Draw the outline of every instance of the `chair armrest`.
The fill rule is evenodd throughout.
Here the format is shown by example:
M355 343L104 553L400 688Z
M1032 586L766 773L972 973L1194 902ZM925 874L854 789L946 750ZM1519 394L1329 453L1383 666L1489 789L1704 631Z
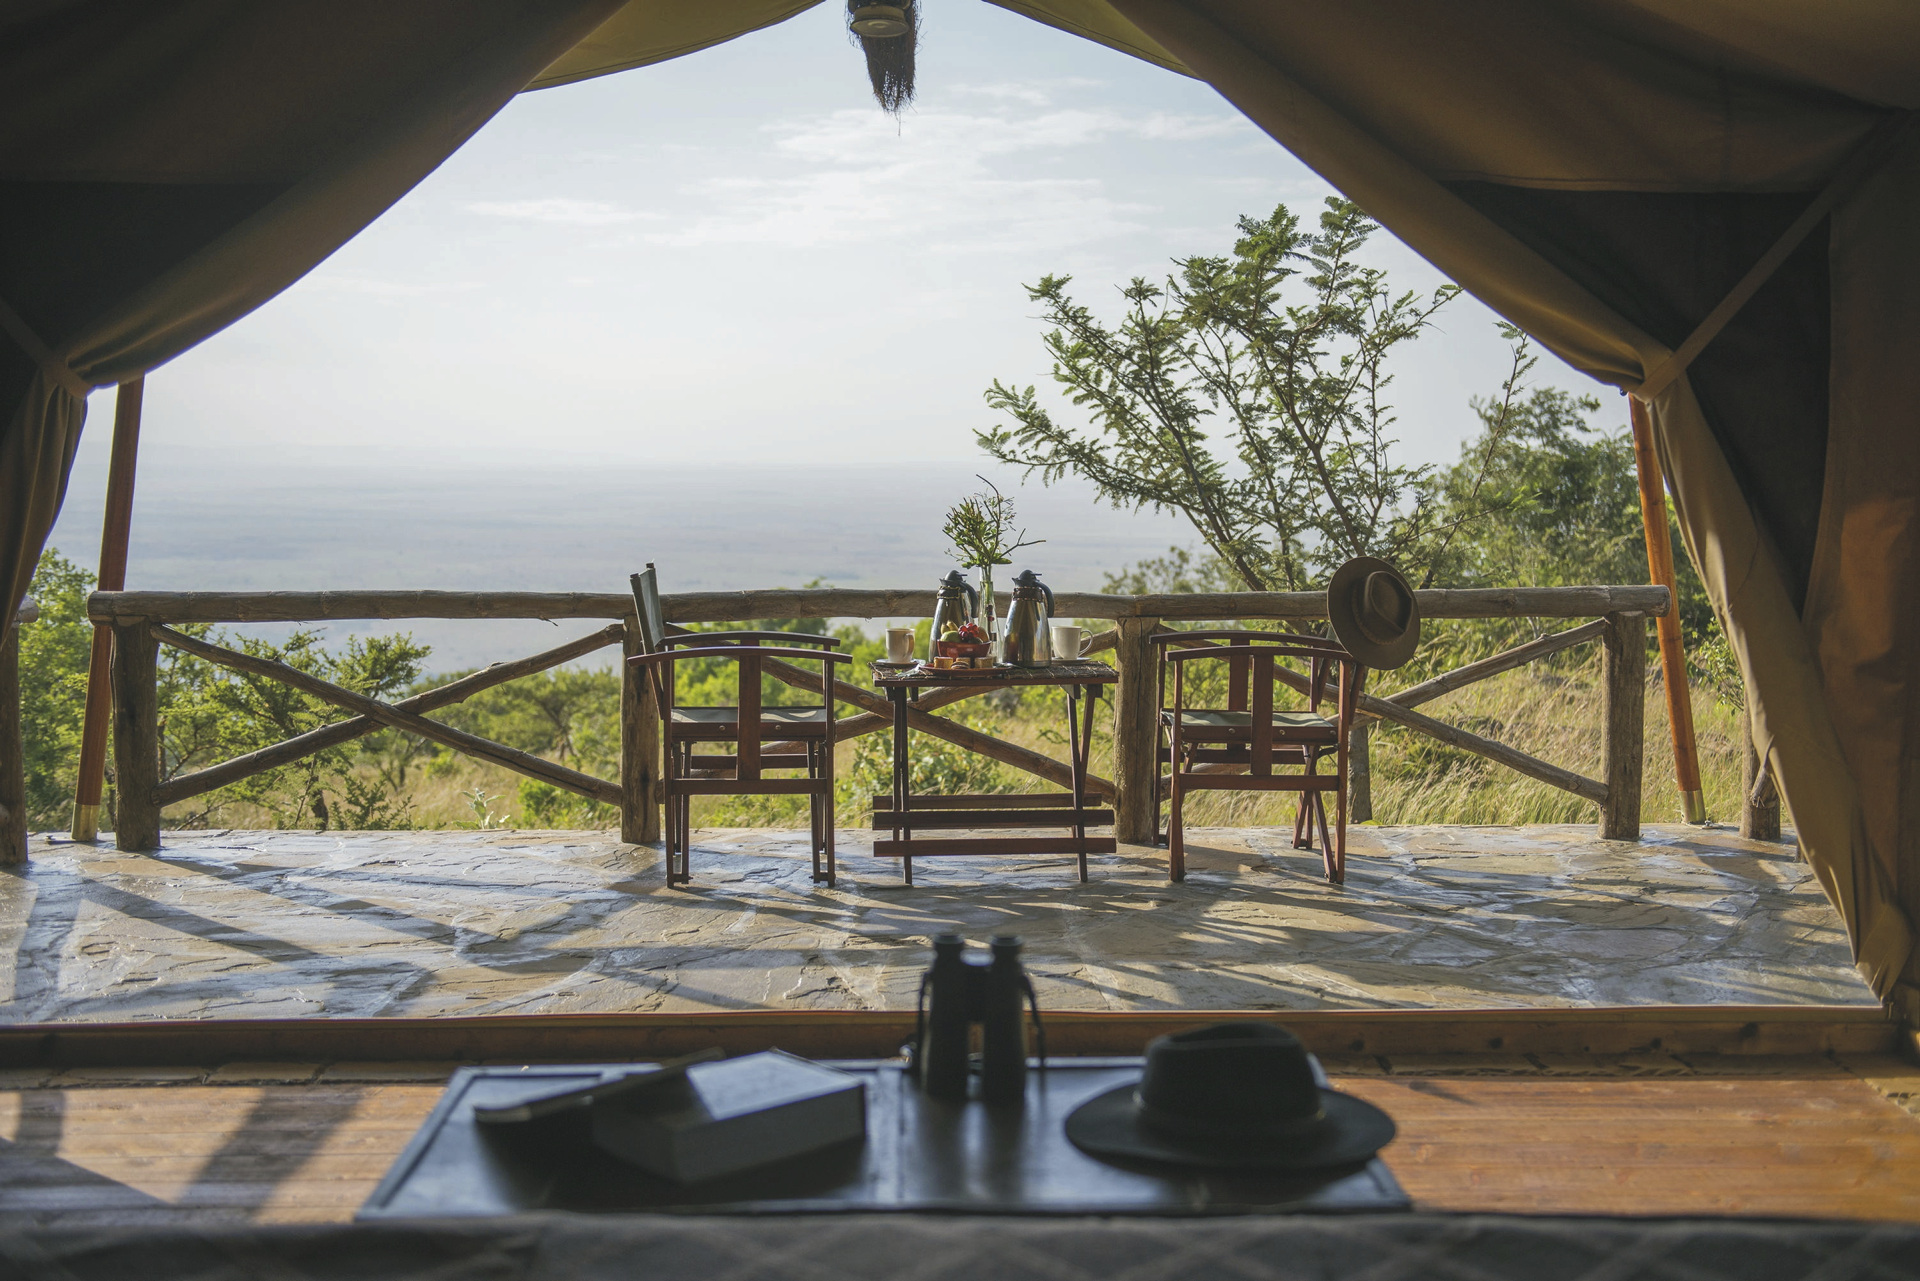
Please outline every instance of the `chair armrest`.
M853 663L851 656L840 653L783 647L761 646L723 645L681 650L664 650L654 653L629 656L627 662L636 666L652 666L683 659L704 658L720 658L738 661L747 658L773 657L847 664Z
M669 636L664 642L665 646L688 645L708 645L718 642L768 641L790 645L819 645L825 647L838 648L842 642L836 638L808 634L777 631L727 631L723 632L691 632Z
M1328 657L1337 657L1345 653L1344 647L1323 637L1302 634L1241 629L1208 629L1204 630L1172 630L1156 632L1149 637L1150 643L1161 646L1202 642L1225 641L1229 643L1283 645L1325 652Z

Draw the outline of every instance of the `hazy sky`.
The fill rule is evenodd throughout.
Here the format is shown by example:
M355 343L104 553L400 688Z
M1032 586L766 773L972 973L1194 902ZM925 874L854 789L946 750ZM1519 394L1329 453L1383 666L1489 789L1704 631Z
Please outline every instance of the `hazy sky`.
M423 464L509 470L551 462L973 460L972 429L993 422L979 395L990 380L1047 383L1034 310L1019 286L1051 270L1073 273L1079 293L1111 314L1114 284L1163 270L1170 255L1227 250L1235 217L1286 202L1309 215L1329 189L1205 86L973 0L930 0L921 44L919 104L897 124L875 108L837 5L822 5L782 25L668 64L522 96L398 206L286 294L149 378L144 452L233 474L323 460L383 471ZM1408 458L1449 460L1473 425L1466 399L1496 387L1505 352L1485 308L1462 298L1400 367L1397 394ZM1384 235L1375 254L1405 286L1432 289L1441 277ZM104 451L110 398L96 397L87 453Z

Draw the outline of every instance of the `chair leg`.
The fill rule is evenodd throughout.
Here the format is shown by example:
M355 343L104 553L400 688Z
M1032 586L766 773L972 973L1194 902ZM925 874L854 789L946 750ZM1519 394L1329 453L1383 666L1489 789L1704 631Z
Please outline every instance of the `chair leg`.
M677 836L676 800L670 788L663 798L662 849L666 882L670 887L673 883L673 852Z
M1343 885L1348 821L1348 798L1345 775L1341 775L1336 793L1336 827L1335 842L1332 848L1330 880L1332 884Z
M666 883L671 887L679 882L678 855L680 835L680 821L679 814L682 798L670 789L664 801L663 830Z
M678 850L679 858L678 883L688 885L691 881L690 857L691 853L691 796L683 794L680 799L678 819Z
M1168 763L1160 759L1163 748L1157 748L1153 774L1152 845L1156 847L1162 843L1163 837L1162 809L1166 802L1168 780L1163 778L1160 772L1162 765Z
M666 883L669 887L690 882L689 828L687 818L691 797L675 787L675 783L689 774L690 743L670 741L665 752L667 774L663 813L663 825Z
M822 846L818 795L817 791L807 793L809 809L809 846L811 865L811 880L816 883L822 881ZM817 745L810 743L806 745L807 765L808 780L817 780L819 776L819 763Z
M820 835L818 796L816 792L809 792L807 796L809 811L809 832L810 874L812 882L817 883L822 880L822 849Z
M666 883L670 888L675 882L675 853L678 837L678 795L673 784L680 774L678 766L678 745L669 738L665 747L665 770L662 823L662 846Z
M819 762L818 774L821 781L821 790L814 796L812 808L817 813L816 824L820 834L819 849L824 858L825 867L824 878L819 871L819 860L816 859L815 881L823 880L829 888L833 888L837 881L835 816L834 811L835 796L834 745L829 739L818 746Z
M826 872L825 882L829 889L837 885L837 859L834 796L830 787L822 800Z
M1168 828L1169 876L1172 882L1183 882L1185 877L1183 809L1184 791L1181 785L1181 776L1177 761L1170 782L1170 807Z
M1329 882L1336 884L1334 844L1328 829L1324 793L1316 792L1315 797L1315 810L1320 837L1324 864Z
M1311 849L1313 841L1313 827L1316 793L1303 789L1297 806L1293 847L1297 849ZM1309 748L1306 757L1304 772L1309 776L1314 775L1316 762Z
M692 797L684 795L681 798L678 816L679 826L677 839L679 863L678 874L679 883L691 883L690 866L691 826L690 814Z
M818 884L822 879L822 850L817 793L810 792L807 797L809 806L809 847L811 867L810 875L813 882Z

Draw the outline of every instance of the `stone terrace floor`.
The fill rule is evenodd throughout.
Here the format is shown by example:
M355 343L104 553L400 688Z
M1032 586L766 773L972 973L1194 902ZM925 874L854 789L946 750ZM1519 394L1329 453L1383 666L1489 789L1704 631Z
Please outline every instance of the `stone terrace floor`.
M930 934L1021 934L1044 1007L1261 1009L1709 1004L1874 1004L1850 962L1842 926L1792 845L1746 842L1724 829L1650 826L1642 843L1600 842L1589 826L1356 828L1343 890L1320 880L1317 855L1288 849L1288 833L1262 828L1195 832L1187 883L1167 883L1164 852L1136 846L1092 861L1092 882L1079 884L1067 859L919 859L914 888L902 887L896 861L871 858L864 834L843 832L838 888L812 886L802 832L714 829L697 833L692 887L665 888L659 852L588 832L177 832L152 856L35 837L28 871L0 873L0 1020L17 1021L777 1009L911 1009Z

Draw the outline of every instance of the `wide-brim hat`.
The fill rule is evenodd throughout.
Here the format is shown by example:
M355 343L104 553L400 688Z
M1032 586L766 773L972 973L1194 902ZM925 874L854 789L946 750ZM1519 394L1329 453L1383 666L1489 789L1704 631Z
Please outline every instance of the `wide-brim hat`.
M1420 638L1422 622L1416 595L1405 577L1392 564L1374 557L1354 557L1336 570L1327 588L1327 611L1336 638L1360 662L1370 668L1389 670L1402 666L1413 656Z
M1395 1124L1384 1111L1365 1101L1328 1088L1317 1064L1294 1034L1272 1023L1228 1023L1159 1038L1149 1044L1141 1081L1109 1090L1081 1105L1066 1119L1066 1135L1080 1149L1097 1156L1237 1171L1306 1172L1361 1165L1395 1137Z

